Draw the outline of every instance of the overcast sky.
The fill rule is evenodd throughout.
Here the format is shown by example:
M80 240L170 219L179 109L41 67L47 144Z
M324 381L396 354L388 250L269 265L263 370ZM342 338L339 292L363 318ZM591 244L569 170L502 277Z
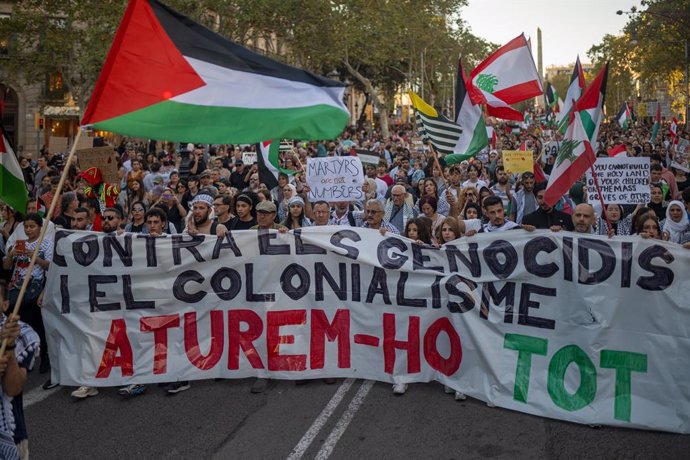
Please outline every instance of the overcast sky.
M542 29L543 55L544 69L551 64L562 65L573 63L579 53L582 62L590 62L586 54L592 45L599 43L605 34L619 34L628 19L626 15L616 16L616 10L629 10L632 5L639 7L639 0L469 0L469 6L463 9L461 15L463 19L471 28L473 33L490 41L502 45L523 32L527 38L531 37L536 62L537 26Z

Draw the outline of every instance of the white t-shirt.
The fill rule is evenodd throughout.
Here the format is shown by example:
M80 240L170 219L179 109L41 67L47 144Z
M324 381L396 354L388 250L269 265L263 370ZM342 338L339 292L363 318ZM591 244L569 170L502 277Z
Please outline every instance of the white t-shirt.
M470 187L474 187L478 190L477 191L481 190L482 187L488 187L487 183L484 181L480 179L478 179L476 183L471 182L468 178L462 185L463 188Z

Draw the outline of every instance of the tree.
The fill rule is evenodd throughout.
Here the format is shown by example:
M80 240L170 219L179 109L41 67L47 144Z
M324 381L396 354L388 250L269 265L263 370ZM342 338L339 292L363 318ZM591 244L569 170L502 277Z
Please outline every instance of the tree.
M590 48L588 55L595 65L595 75L605 63L609 61L606 101L606 113L610 115L616 114L625 101L636 100L636 90L634 84L635 74L632 63L635 50L630 43L630 37L625 35L617 36L607 34L603 38L601 43Z

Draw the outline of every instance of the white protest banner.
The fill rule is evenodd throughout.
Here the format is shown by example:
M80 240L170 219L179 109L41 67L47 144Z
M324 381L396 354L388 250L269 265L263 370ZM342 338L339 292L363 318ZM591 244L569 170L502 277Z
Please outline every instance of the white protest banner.
M307 169L306 178L310 191L309 197L310 201L324 200L329 202L334 201L350 201L363 199L364 195L362 188L364 178L362 162L358 156L337 156L335 157L307 158Z
M650 161L648 157L627 157L622 155L612 158L597 158L594 166L597 176L604 203L609 204L631 204L648 203L650 199L649 177L650 167ZM599 203L599 196L590 170L587 170L588 203Z
M242 160L245 165L251 165L256 163L257 161L257 153L255 152L243 152L242 155Z
M59 230L45 289L43 315L47 333L53 381L65 385L109 386L197 379L263 377L285 379L348 377L400 383L438 381L479 400L527 413L588 424L602 424L690 433L690 373L685 363L690 353L690 312L687 301L690 284L690 251L670 242L632 237L608 237L549 231L490 233L461 238L439 249L416 244L404 238L367 229L347 227L310 227L285 233L262 231L234 231L222 238L179 235L158 238L126 233L120 236Z

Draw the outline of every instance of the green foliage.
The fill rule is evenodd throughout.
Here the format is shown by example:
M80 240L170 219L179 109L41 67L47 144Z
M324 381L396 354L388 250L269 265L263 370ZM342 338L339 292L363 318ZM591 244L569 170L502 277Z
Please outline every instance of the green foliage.
M262 49L273 57L324 75L335 69L376 100L379 111L392 108L393 93L403 87L420 85L423 77L427 99L448 99L453 85L458 56L462 53L464 61L472 65L486 56L493 46L470 33L460 18L460 11L468 0L255 0L163 0L166 4L234 41ZM11 18L0 22L0 36L12 36L11 57L4 61L0 75L15 79L20 77L29 83L44 83L47 75L59 72L78 104L83 108L87 102L126 6L126 0L19 0L14 3ZM139 73L145 69L131 69Z
M636 92L634 84L635 74L633 67L633 62L635 50L630 43L630 37L625 35L615 36L607 34L603 38L601 43L592 47L588 53L595 67L595 75L606 62L610 62L608 74L606 101L606 114L615 114L625 101L635 100Z

